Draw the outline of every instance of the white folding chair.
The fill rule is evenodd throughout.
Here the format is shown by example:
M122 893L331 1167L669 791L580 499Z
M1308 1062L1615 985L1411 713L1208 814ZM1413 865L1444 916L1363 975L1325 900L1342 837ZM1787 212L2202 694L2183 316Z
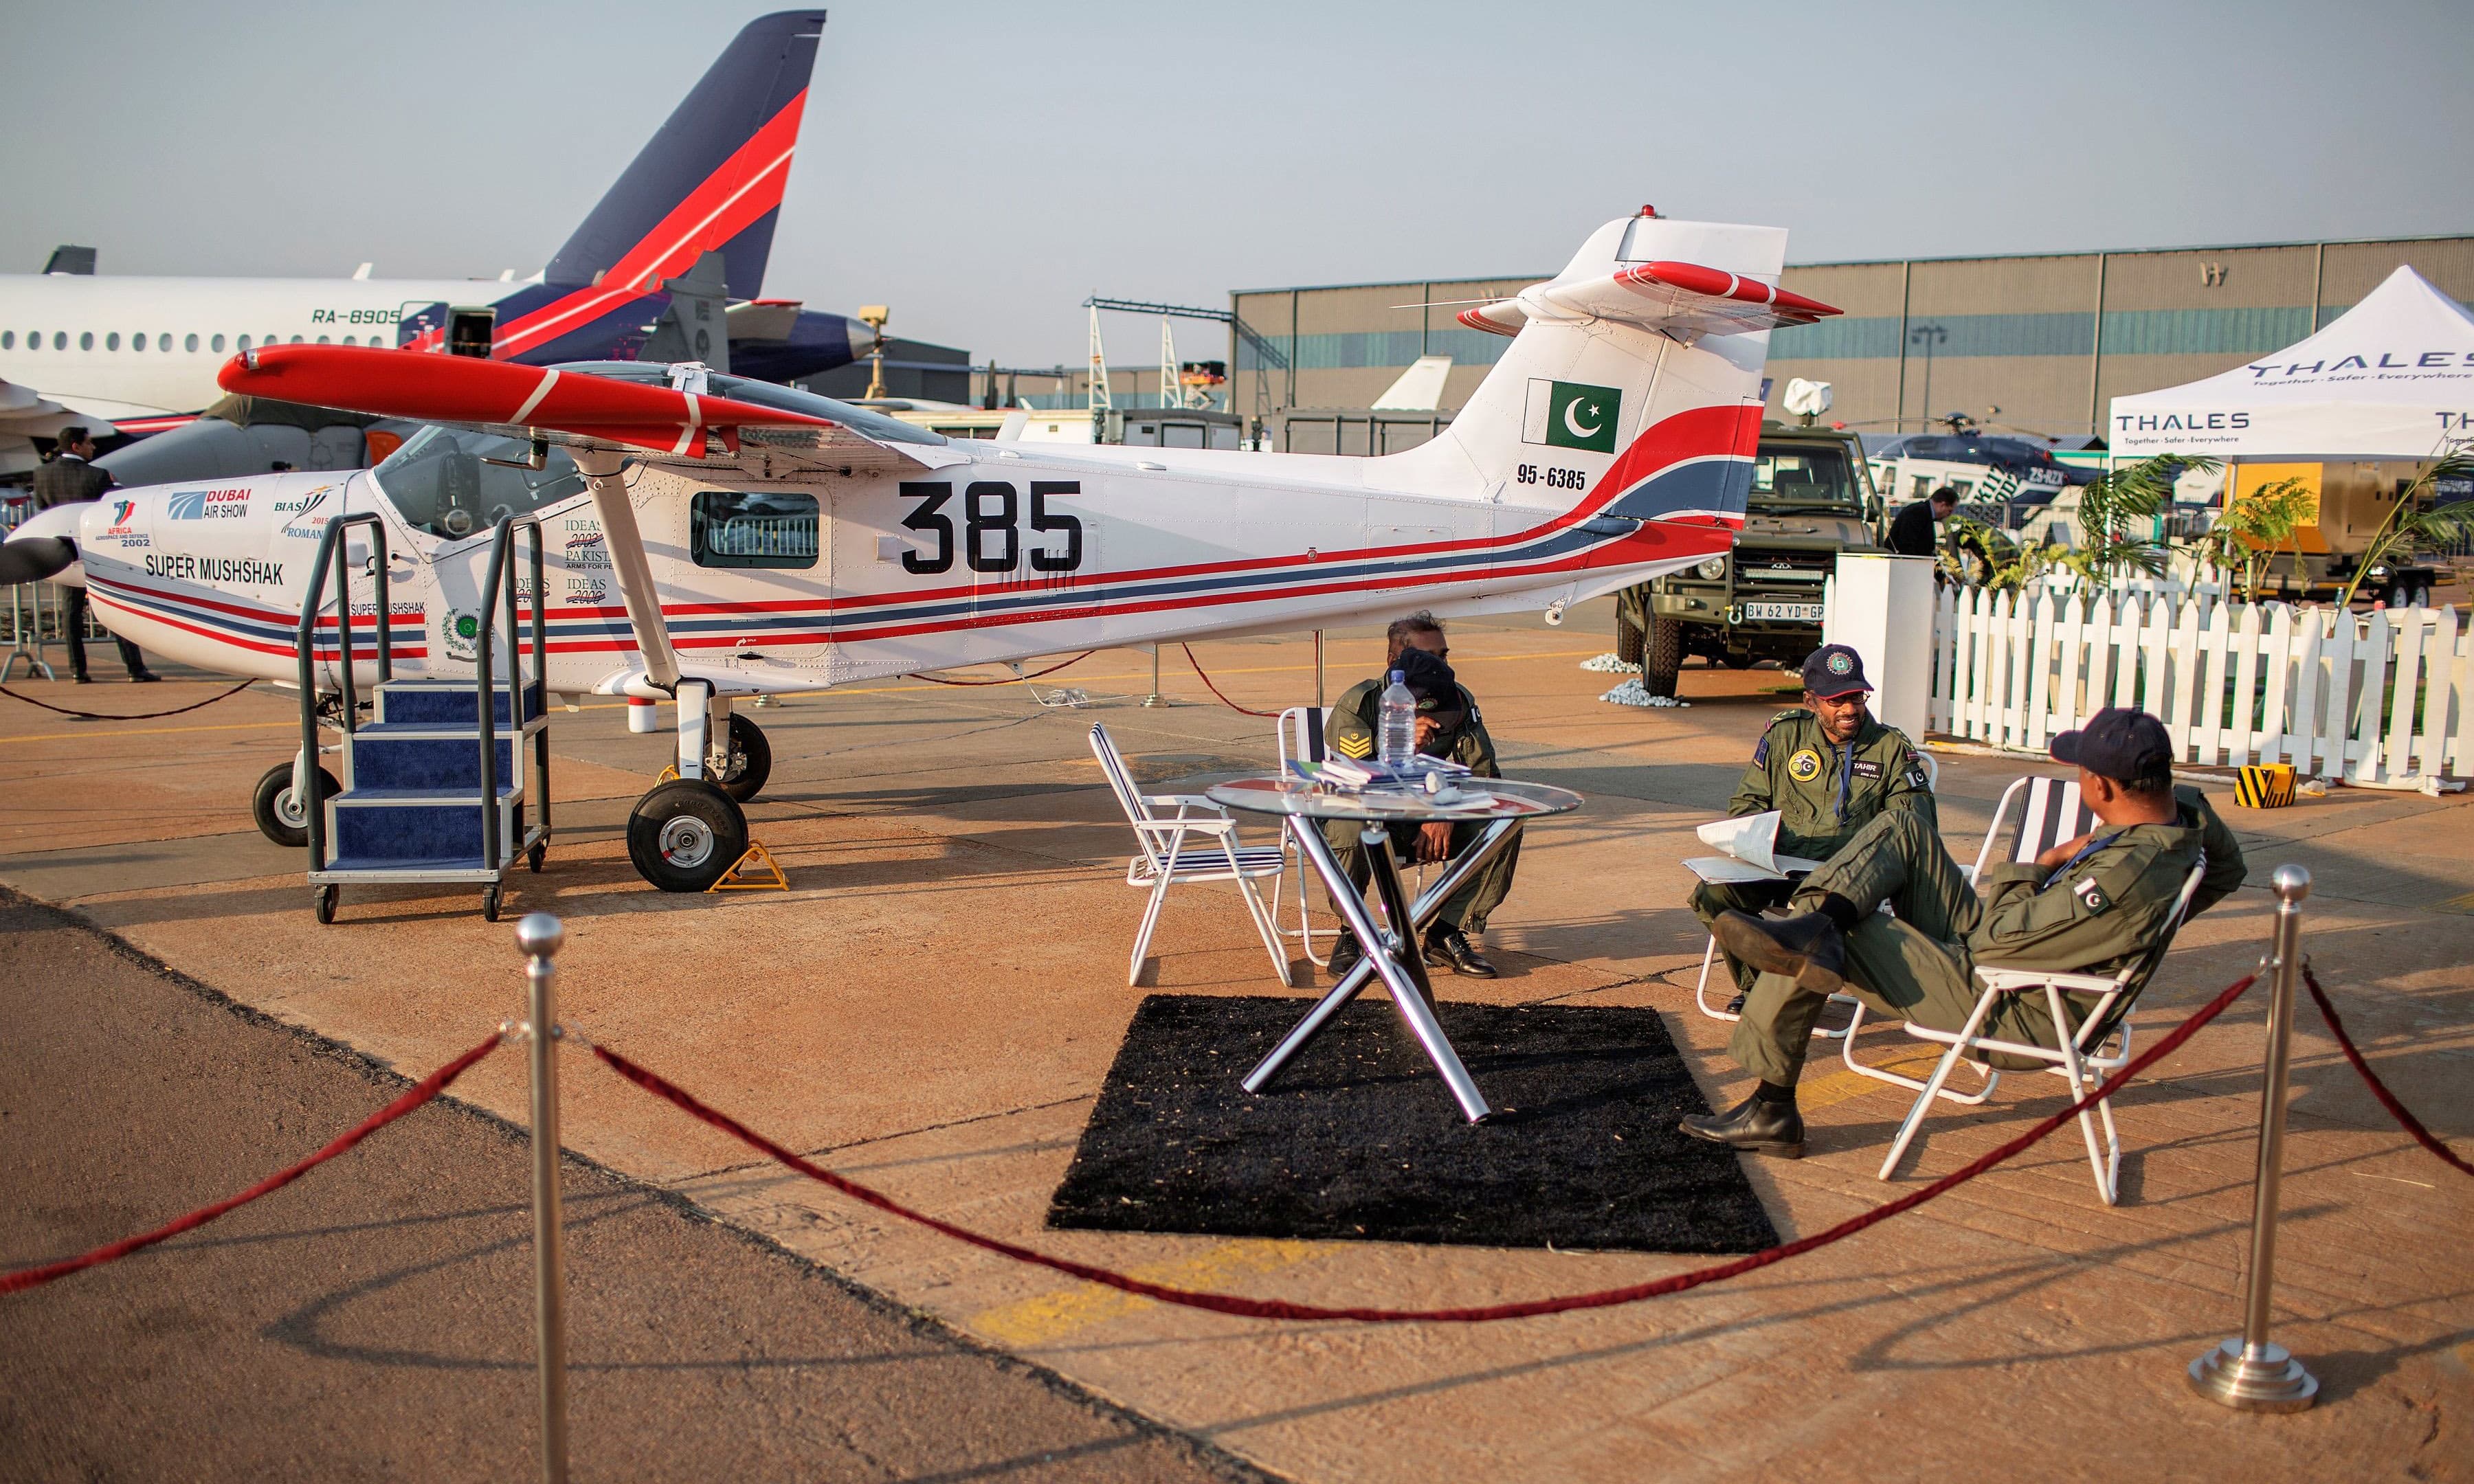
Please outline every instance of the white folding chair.
M1325 756L1324 711L1322 706L1291 706L1280 712L1274 727L1280 777L1289 778L1300 777L1298 762L1322 762ZM1307 898L1307 873L1302 859L1298 862L1299 928L1294 930L1280 929L1282 936L1298 938L1307 960L1318 968L1325 967L1327 960L1314 951ZM1290 829L1281 829L1280 844L1284 864L1296 847ZM1277 922L1282 881L1274 877L1272 906L1273 917Z
M1712 1006L1706 993L1716 947L1714 935L1705 941L1705 951L1695 989L1696 1006L1705 1017L1724 1021L1739 1021L1739 1015ZM1928 793L1937 789L1938 762L1928 754L1918 751L1915 754L1926 771ZM1716 858L1687 859L1685 864L1700 880L1709 881L1716 874L1707 868ZM1853 1021L1848 1027L1834 1032L1817 1022L1811 1034L1816 1039L1844 1041L1853 1031ZM1856 1004L1852 996L1837 993L1831 998L1842 1003ZM1735 879L1731 874L1723 879Z
M1253 882L1267 876L1276 881L1286 868L1282 847L1245 847L1238 842L1238 822L1215 802L1199 795L1145 796L1137 788L1104 725L1092 726L1089 742L1110 787L1135 832L1140 853L1129 859L1127 884L1151 892L1129 960L1128 985L1136 984L1168 890L1172 885L1234 880L1282 984L1289 983L1289 966L1274 917L1258 894ZM1190 836L1211 843L1198 848L1188 846ZM1154 811L1174 808L1168 817Z
M2015 779L2002 794L1974 864L1960 868L1968 882L1979 884L2005 834L2010 841L2005 860L2031 864L2050 847L2093 830L2099 822L2081 799L2076 780L2030 776ZM1851 1071L1920 1092L1927 1082L1855 1060L1852 1038L1863 1022L1865 1011L1859 1006L1842 1037L1842 1060ZM1982 1086L1967 1093L1941 1087L1935 1094L1945 1101L1970 1107L1983 1105L1999 1085L1999 1072L1972 1061L1969 1065L1984 1077Z
M1908 1036L1948 1046L1930 1078L1922 1084L1854 1062L1851 1034L1844 1060L1856 1071L1921 1089L1878 1173L1888 1181L1936 1098L1949 1096L1944 1086L1961 1060L1968 1060L1986 1076L1980 1093L1951 1100L1980 1104L1998 1085L1999 1073L1976 1058L1987 1052L2052 1064L2043 1069L2064 1078L2075 1102L2130 1061L2132 1002L2162 961L2206 872L2204 859L2191 870L2171 910L2146 952L2111 976L1978 964L1974 972L1984 987L1967 1022L1955 1033L1905 1024ZM2001 995L2043 992L2057 1038L2052 1047L1992 1038L1977 1034ZM2097 1187L2106 1205L2117 1204L2122 1146L2108 1098L2078 1114ZM2097 1001L2074 1030L2066 991L2098 995ZM2095 1127L2101 1119L2105 1147L2099 1152Z

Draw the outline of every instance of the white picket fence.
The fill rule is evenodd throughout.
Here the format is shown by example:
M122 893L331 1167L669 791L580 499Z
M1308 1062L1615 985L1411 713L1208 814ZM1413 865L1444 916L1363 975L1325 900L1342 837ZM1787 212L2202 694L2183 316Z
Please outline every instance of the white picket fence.
M2369 786L2418 787L2426 778L2462 778L2473 773L2474 625L2462 626L2454 608L2384 610L2359 615L2315 605L2230 604L2170 596L1945 589L1936 599L1929 724L1935 731L2009 750L2043 753L2054 733L2077 727L2103 706L2137 706L2164 719L2182 761L2208 766L2290 762L2300 775Z

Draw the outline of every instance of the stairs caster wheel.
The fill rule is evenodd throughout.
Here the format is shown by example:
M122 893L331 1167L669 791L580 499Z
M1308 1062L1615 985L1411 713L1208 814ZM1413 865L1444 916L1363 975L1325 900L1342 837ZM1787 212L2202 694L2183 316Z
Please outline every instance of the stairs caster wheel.
M317 922L322 924L331 924L334 921L339 890L335 885L325 885L316 889L313 898L313 907Z
M642 797L629 817L627 835L630 860L646 881L667 892L700 893L709 888L734 866L748 849L748 829L740 806L722 788L703 779L675 779L660 784Z
M500 919L502 888L495 884L485 888L482 898L482 914L486 922L497 922Z
M529 870L534 874L539 874L543 869L546 851L546 842L539 842L530 847L526 853L526 859Z

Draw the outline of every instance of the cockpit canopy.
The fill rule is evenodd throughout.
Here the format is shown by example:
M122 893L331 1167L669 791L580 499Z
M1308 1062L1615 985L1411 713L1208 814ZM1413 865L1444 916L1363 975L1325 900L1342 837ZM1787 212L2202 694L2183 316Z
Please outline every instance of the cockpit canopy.
M486 531L509 515L521 515L585 491L587 484L565 450L550 446L545 467L537 470L522 467L531 456L531 444L520 440L432 425L422 429L372 470L379 489L411 527L453 540Z

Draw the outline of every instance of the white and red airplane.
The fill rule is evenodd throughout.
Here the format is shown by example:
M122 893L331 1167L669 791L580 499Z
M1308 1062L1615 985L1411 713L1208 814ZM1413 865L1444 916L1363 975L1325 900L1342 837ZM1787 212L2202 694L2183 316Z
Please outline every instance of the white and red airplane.
M1113 646L1382 621L1412 606L1458 615L1562 607L1726 553L1742 520L1759 423L1767 330L1837 312L1779 288L1784 230L1664 220L1646 212L1595 230L1559 276L1461 318L1515 338L1459 416L1430 443L1381 458L953 441L849 405L691 366L607 363L548 369L387 348L270 345L226 365L225 390L433 423L373 470L115 492L67 522L49 512L24 537L72 535L94 610L144 649L212 670L291 681L311 561L329 519L374 512L387 533L398 673L468 679L485 613L484 568L498 522L537 516L546 539L546 690L674 701L681 777L642 800L630 840L691 815L721 837L691 870L638 850L639 870L667 890L699 890L729 868L770 753L739 702L931 669ZM357 684L375 678L375 612L352 615ZM330 641L316 652L319 689L339 683L342 655Z

